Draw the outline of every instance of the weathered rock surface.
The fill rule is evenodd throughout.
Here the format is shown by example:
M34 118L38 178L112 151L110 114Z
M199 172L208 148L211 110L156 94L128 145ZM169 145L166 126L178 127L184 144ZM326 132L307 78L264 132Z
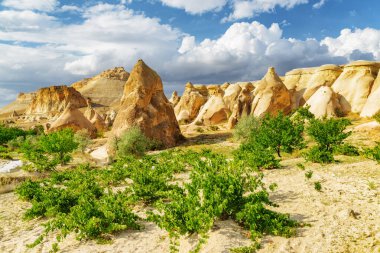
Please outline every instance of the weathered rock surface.
M208 91L206 86L200 85L195 86L191 83L187 83L183 94L174 109L178 122L189 123L193 121L197 116L199 112L201 107L207 102L208 96Z
M310 106L309 111L315 115L315 117L319 118L328 117L333 117L338 116L337 112L341 111L341 106L340 106L338 97L331 88L326 86L322 86L316 91L306 103L305 106Z
M254 92L254 98L252 103L252 107L251 114L257 117L260 117L267 113L272 114L276 114L280 111L282 111L286 114L290 112L292 104L291 103L291 94L287 88L276 73L274 68L269 68L267 73L262 80L257 83L257 86Z
M361 112L360 116L363 117L371 117L380 112L380 71L372 87L371 92Z
M183 138L172 106L164 94L162 81L159 75L140 59L134 67L128 80L125 86L120 108L113 125L112 132L115 136L119 136L124 132L133 126L138 126L147 137L157 140L167 147L174 146Z
M174 107L178 104L181 98L180 95L179 97L177 91L174 91L172 94L171 99L170 97L169 101L173 106Z
M223 90L219 86L215 85L211 85L207 87L211 96L201 109L197 117L193 123L197 125L199 124L206 125L213 125L221 123L227 121L231 113L228 107L225 103L223 99Z
M94 125L98 132L103 132L107 130L107 125L104 118L93 108L92 107L88 107L84 113L84 116Z
M66 107L70 104L71 108L79 108L86 107L88 103L84 97L77 91L74 88L65 86L50 86L52 87L42 88L38 90L26 112L27 115L43 115L47 117L51 117L51 116L64 111Z
M233 111L234 106L242 90L241 86L238 84L231 84L226 90L225 88L223 99L226 105L229 109L231 111Z
M66 128L70 128L74 131L78 131L84 129L88 131L91 136L92 137L96 137L96 131L97 131L95 127L77 108L70 105L68 105L66 109L63 112L58 118L58 119L53 122L48 129L48 132L51 132L61 130Z
M81 93L85 97L90 99L92 103L102 106L110 106L120 102L124 90L124 86L130 75L123 67L119 67L107 70L96 76L92 78L88 78L81 81L75 83L71 85L73 87Z
M332 86L332 88L336 93L340 95L340 103L342 106L343 112L346 113L352 112L355 113L361 113L362 109L363 109L369 95L372 87L379 71L380 63L362 61L358 61L349 64L345 66L343 72L335 82Z
M247 85L247 86L243 88L239 95L237 100L235 102L232 112L232 114L229 119L228 122L227 128L230 129L234 128L237 123L242 117L247 116L249 115L251 111L252 99L252 94L253 86L251 86Z
M15 112L20 115L24 113L30 105L32 101L35 96L35 93L20 93L15 101L0 109L0 115L9 116Z

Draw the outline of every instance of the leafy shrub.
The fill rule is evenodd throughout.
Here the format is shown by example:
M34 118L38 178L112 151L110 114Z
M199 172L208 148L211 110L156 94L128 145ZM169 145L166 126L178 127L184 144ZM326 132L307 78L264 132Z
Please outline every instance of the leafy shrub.
M315 119L311 120L307 132L312 139L317 142L317 146L312 148L306 155L307 159L314 162L325 163L329 163L334 162L333 153L338 147L342 145L344 140L352 133L350 132L344 132L347 126L351 124L349 120L345 119L324 118L322 119Z
M234 138L237 140L247 140L250 135L253 131L258 128L260 124L260 120L257 118L251 115L247 116L243 116L238 122L234 129L233 134Z
M14 127L9 127L2 125L0 125L0 145L1 145L5 144L11 140L15 139L18 137L22 136L24 137L28 135L34 135L37 133L34 131L26 131L20 128Z
M308 180L312 178L313 174L313 171L307 171L305 174L306 179L308 179Z
M374 119L378 122L380 123L380 112L376 113L373 117L373 119Z
M364 152L364 156L370 159L377 161L379 164L380 162L380 143L377 143L377 144L374 148L370 149L364 149L363 154Z
M88 131L84 129L83 130L77 131L74 135L74 141L78 144L78 148L77 149L84 153L86 149L91 143L92 142L91 137Z
M320 182L318 181L319 182L315 182L314 185L315 190L320 191L318 192L322 191L322 186Z
M63 130L33 138L33 137L26 138L21 148L24 158L33 164L33 166L29 166L28 170L36 170L40 172L47 171L51 171L55 169L58 164L64 165L72 159L71 154L78 146L74 139L74 132L70 129L65 129Z
M143 156L146 151L156 148L160 145L156 142L158 141L151 140L144 135L140 129L136 125L125 132L116 142L116 148L117 152L116 152L118 157L123 157L131 155Z
M243 143L240 147L234 154L234 159L244 161L246 165L252 168L257 169L275 169L280 167L279 160L275 158L273 150L262 148L254 143Z
M345 143L344 144L337 146L334 151L335 151L335 154L337 154L349 156L358 156L360 155L359 150L358 148L352 145Z

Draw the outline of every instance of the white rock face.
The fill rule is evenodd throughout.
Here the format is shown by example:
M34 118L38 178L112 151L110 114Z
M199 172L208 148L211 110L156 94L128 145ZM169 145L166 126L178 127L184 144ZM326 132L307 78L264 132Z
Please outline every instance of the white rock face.
M336 113L337 110L340 110L340 105L336 95L331 88L326 86L323 86L318 89L310 99L306 102L305 106L310 106L310 107L309 111L315 115L315 117L320 118L327 116L325 117L332 117L337 116Z
M4 162L2 165L0 161L0 173L9 173L16 169L21 167L23 164L23 162L19 160L15 160L15 161Z

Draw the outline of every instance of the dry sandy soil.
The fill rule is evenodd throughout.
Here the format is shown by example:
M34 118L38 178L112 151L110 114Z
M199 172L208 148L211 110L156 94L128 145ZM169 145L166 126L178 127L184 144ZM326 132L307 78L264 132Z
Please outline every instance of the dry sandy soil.
M278 183L278 188L271 195L272 200L281 206L275 209L288 214L293 218L311 225L298 229L297 237L287 238L265 236L262 241L262 248L258 252L351 252L355 253L380 252L380 165L374 162L363 159L355 159L344 157L339 157L344 162L327 166L322 166L314 164L306 164L306 170L313 170L313 176L309 181L305 177L305 172L295 165L304 160L291 158L283 162L284 167L278 170L266 171L265 182L270 183ZM40 245L33 249L27 249L26 244L32 243L43 230L41 226L44 220L23 221L21 217L30 204L17 199L14 193L0 194L0 252L48 252L55 241L53 234ZM169 252L169 241L167 233L151 223L143 223L144 227L141 231L127 231L114 236L112 244L99 245L91 241L76 241L74 235L68 236L60 246L61 252L131 252L135 253L156 252ZM247 232L242 229L231 221L221 221L216 224L206 245L202 248L201 252L229 252L229 249L250 244ZM180 252L189 252L196 244L196 236L181 238ZM322 192L315 191L314 186L315 181L320 181L322 185Z

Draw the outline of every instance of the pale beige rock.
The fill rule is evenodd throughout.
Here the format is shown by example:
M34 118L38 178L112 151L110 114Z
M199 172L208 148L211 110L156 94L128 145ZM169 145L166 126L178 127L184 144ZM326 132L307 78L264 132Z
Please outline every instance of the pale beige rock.
M380 67L380 63L372 62L361 61L357 61L349 64L345 66L343 72L335 82L332 86L332 88L336 93L340 95L340 103L342 107L344 113L361 113L363 108L366 103L372 87L378 73Z
M172 94L171 99L170 97L169 101L173 106L174 107L178 104L181 98L180 95L179 97L177 91L174 91Z
M91 137L96 137L96 129L94 125L76 108L70 105L68 105L66 109L63 112L60 117L52 123L51 124L48 130L50 132L61 130L66 128L70 128L74 131L84 130L83 129L87 130Z
M239 95L239 96L235 103L232 111L232 115L230 117L228 121L227 128L230 129L234 128L235 126L242 117L247 116L249 115L251 111L252 99L252 91L248 86L247 88L243 88L243 89Z
M357 126L352 130L356 131L363 132L368 132L376 130L380 130L380 123L376 121L372 121L367 123L365 123Z
M223 90L224 92L230 85L231 84L227 82L223 84L219 87Z
M361 112L360 116L363 117L371 117L380 112L380 71L375 81L371 90L371 92Z
M107 126L105 120L94 108L90 107L88 107L84 113L84 116L94 125L98 132L103 132L107 130Z
M224 93L220 87L216 85L207 87L210 93L212 94L206 103L201 109L197 117L192 124L201 125L213 125L221 123L228 120L231 112L228 107L225 103L223 99L223 95Z
M15 111L19 114L24 114L27 109L30 105L32 101L35 96L35 93L20 93L15 101L12 102L4 107L0 109L0 115L9 116Z
M77 91L74 88L65 86L50 86L52 87L42 88L38 90L26 112L27 115L52 115L52 113L58 113L63 112L68 105L70 104L72 108L79 108L86 107L88 104L87 100Z
M276 73L274 67L269 68L267 73L262 80L257 83L257 86L254 92L254 98L252 103L252 107L251 114L257 117L260 117L267 113L272 114L270 115L276 114L280 111L282 111L286 114L290 112L291 108L291 95L289 91L281 80Z
M316 118L330 117L334 117L337 116L337 112L341 110L338 97L337 96L330 87L324 86L322 86L312 95L310 99L306 102L305 107L310 106L309 111L314 114Z
M131 127L135 126L139 127L144 134L149 138L154 139L160 142L166 147L174 146L183 138L172 106L164 94L162 81L159 75L140 59L134 67L128 80L125 86L124 92L120 108L113 125L112 132L115 136L119 136Z
M199 112L201 107L207 102L208 96L208 92L207 88L203 85L198 85L196 86L189 82L186 85L185 90L180 100L174 109L178 122L189 123L193 121L197 116Z
M321 87L324 86L331 87L343 71L341 67L336 65L323 65L315 70L314 74L311 77L306 86L306 89L303 95L303 100L306 101Z
M237 100L242 90L241 86L237 84L231 84L224 92L224 94L223 99L226 105L229 109L231 111L232 111Z
M73 87L81 93L84 97L88 98L95 104L103 106L111 106L119 103L124 91L124 86L130 75L123 67L115 67L117 68L107 70L94 77L85 79L81 81L75 83L71 85Z

